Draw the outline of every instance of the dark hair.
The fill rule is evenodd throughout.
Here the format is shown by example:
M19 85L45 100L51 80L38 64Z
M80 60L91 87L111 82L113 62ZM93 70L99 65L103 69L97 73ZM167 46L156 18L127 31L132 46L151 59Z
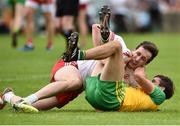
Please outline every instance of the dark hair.
M166 99L168 99L172 97L174 93L175 88L173 82L169 77L162 75L158 75L154 76L160 78L160 82L159 86L162 87L166 88L165 89L164 92L166 96Z
M146 64L150 63L157 55L159 50L158 50L157 46L153 43L149 41L143 41L143 42L139 44L136 48L137 49L140 47L142 47L147 50L152 54L151 58L146 62Z

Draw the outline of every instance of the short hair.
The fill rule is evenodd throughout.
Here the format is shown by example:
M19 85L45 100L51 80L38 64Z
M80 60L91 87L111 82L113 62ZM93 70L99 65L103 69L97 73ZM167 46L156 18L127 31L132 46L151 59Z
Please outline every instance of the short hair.
M168 77L163 75L158 75L154 76L160 78L160 82L159 86L162 87L166 88L165 89L164 92L166 96L166 99L168 99L172 97L174 93L175 87L172 80Z
M159 51L156 45L153 43L149 41L144 41L140 43L136 48L137 49L140 47L142 47L147 50L152 54L151 58L146 62L146 64L150 63L157 55Z

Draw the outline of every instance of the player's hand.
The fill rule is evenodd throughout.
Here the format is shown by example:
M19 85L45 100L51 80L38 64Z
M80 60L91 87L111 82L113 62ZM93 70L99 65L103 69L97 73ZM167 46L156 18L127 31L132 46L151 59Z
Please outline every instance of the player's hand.
M124 52L123 53L123 59L125 64L127 64L133 57L133 56L132 52L128 51Z
M135 75L138 75L146 78L145 67L143 66L136 68L134 72Z

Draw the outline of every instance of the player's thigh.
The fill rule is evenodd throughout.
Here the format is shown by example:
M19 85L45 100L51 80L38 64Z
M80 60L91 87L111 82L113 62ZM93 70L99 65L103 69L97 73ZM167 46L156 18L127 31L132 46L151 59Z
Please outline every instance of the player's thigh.
M73 21L74 23L74 17L70 15L66 15L61 18L62 20L62 26L65 27L69 27L67 26L72 27L74 26L74 25Z
M82 84L80 73L78 69L76 67L69 65L70 66L65 66L60 69L55 73L54 77L55 81L68 80L74 80L79 81L79 84L81 82Z
M117 49L116 53L108 58L106 63L102 71L100 79L103 80L108 80L112 81L117 80L121 80L123 79L124 71L124 65L122 51L121 49Z
M32 21L33 19L33 15L34 15L36 11L37 10L31 7L26 7L26 16L28 20L28 21Z
M52 13L46 12L45 11L44 16L47 24L48 23L52 23L53 19Z

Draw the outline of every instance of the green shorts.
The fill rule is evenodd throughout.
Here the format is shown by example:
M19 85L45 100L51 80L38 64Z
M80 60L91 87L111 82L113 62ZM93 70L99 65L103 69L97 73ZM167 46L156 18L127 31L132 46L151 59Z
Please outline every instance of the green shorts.
M104 81L100 80L100 75L93 77L88 77L86 80L85 94L86 99L94 108L105 111L109 111L118 110L120 108L121 104L124 99L125 95L125 85L123 81Z
M14 4L19 3L24 5L24 4L26 0L8 0L8 4L11 6L14 6Z

